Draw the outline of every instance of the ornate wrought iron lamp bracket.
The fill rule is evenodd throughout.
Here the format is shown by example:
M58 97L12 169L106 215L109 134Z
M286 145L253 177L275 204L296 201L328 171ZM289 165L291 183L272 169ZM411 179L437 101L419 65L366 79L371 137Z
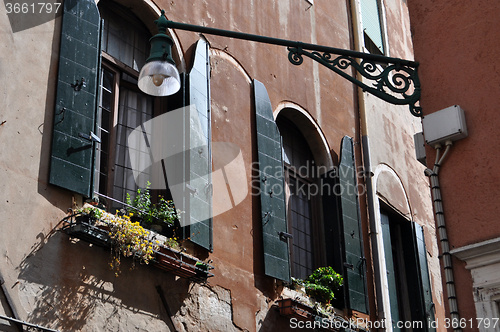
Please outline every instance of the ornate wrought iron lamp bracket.
M422 117L422 108L416 104L419 102L421 92L418 74L418 63L414 66L404 65L398 62L392 63L391 58L386 62L364 59L364 52L359 55L360 62L356 61L356 57L352 56L341 55L334 57L329 52L305 51L300 45L297 47L288 47L289 52L288 57L290 62L295 65L300 65L303 61L303 55L308 57L320 63L356 85L366 91L389 103L397 105L409 105L411 114L417 117ZM350 66L365 79L373 82L371 87L367 84L346 72Z
M419 104L421 91L418 73L418 62L348 50L340 49L313 44L249 34L181 23L171 21L167 21L167 28L177 29L252 41L275 45L286 46L289 52L288 57L290 62L295 65L301 65L304 55L320 63L351 82L366 91L387 102L397 105L409 105L411 114L418 117L422 117L422 110ZM349 66L361 75L363 79L359 81L356 76L348 74ZM371 81L371 85L364 82Z

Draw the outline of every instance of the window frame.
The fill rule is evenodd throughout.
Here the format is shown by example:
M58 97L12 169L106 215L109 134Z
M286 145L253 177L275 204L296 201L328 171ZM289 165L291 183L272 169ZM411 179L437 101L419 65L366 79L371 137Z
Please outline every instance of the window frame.
M378 48L375 41L370 37L366 31L366 15L364 20L363 17L363 2L368 0L359 0L359 13L361 17L361 26L363 42L362 47L367 53L383 55L388 55L387 31L386 24L385 5L383 0L375 0L377 8L377 13L379 24L381 43L382 49Z

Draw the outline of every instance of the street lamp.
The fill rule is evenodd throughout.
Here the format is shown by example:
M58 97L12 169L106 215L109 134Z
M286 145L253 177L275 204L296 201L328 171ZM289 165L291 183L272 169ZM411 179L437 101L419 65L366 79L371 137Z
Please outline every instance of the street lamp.
M421 92L418 74L418 62L372 54L330 47L256 35L175 22L167 20L163 9L160 19L155 22L162 31L151 39L151 51L158 46L153 46L158 35L165 41L167 36L170 43L169 55L172 41L165 33L167 28L190 31L264 43L275 45L286 46L289 52L288 59L293 65L301 65L304 55L318 62L370 93L392 104L399 105L409 105L410 112L415 116L422 117L422 110L419 104ZM172 80L172 87L166 95L175 93L180 87L178 73L176 78L168 76L159 71L158 73L148 68L148 76L154 84L155 75L161 75L166 80ZM351 75L347 71L350 67L363 77L362 81L358 80L355 74ZM167 61L176 71L174 61L169 57ZM372 81L370 86L364 81ZM148 92L138 85L144 92ZM148 60L153 57L153 52ZM138 83L141 84L141 76Z
M158 27L159 33L154 36L150 39L151 48L150 55L146 61L146 63L141 70L139 75L138 84L139 89L150 95L157 96L167 96L176 93L180 88L180 78L171 54L173 42L171 38L165 33L167 28L167 20L164 14L164 10L162 10L160 18L154 22Z

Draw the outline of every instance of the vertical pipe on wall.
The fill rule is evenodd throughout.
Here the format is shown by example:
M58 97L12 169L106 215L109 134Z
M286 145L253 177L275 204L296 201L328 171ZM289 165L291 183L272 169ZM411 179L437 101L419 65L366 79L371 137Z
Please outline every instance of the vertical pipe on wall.
M452 141L446 141L446 148L441 158L440 156L441 146L436 144L436 160L433 169L426 169L425 173L430 179L432 196L436 218L436 224L438 229L439 239L441 246L441 255L443 267L445 273L445 277L450 316L454 331L462 331L458 323L460 322L460 316L458 310L457 297L455 287L452 262L446 228L440 188L438 176L439 170L444 159L448 153L452 145ZM458 324L453 324L454 321Z
M365 173L365 180L367 200L367 206L368 212L370 241L372 249L372 259L375 281L375 290L377 309L377 319L382 321L386 319L386 313L383 298L383 291L380 261L379 242L375 214L375 196L373 188L370 153L369 142L368 127L366 114L364 93L362 89L358 87L358 106L361 135L361 141L363 161L363 165ZM354 43L354 47L356 51L361 51L360 33L359 29L360 25L358 6L357 0L351 0L351 6ZM361 81L363 80L361 75L357 73L357 79Z

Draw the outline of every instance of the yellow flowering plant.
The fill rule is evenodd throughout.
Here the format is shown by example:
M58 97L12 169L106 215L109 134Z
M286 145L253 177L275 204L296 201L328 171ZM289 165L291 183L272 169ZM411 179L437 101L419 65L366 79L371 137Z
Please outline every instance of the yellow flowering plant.
M157 240L152 239L150 232L141 227L138 222L132 222L129 215L127 216L117 216L109 221L110 230L109 233L113 243L112 254L113 252L113 260L110 266L116 270L116 275L120 274L120 258L123 254L124 257L131 257L135 260L139 260L140 263L147 264L155 258L154 251L159 250L159 244Z
M130 218L132 214L122 216L118 210L116 214L112 214L90 205L85 204L83 208L77 210L75 214L85 215L89 215L96 219L95 226L105 226L109 227L109 235L112 241L112 261L109 266L114 270L117 277L120 273L121 256L133 258L133 268L137 260L142 264L147 264L156 257L154 251L159 250L159 241L155 240L153 234L149 231L140 226L139 222L132 222Z

